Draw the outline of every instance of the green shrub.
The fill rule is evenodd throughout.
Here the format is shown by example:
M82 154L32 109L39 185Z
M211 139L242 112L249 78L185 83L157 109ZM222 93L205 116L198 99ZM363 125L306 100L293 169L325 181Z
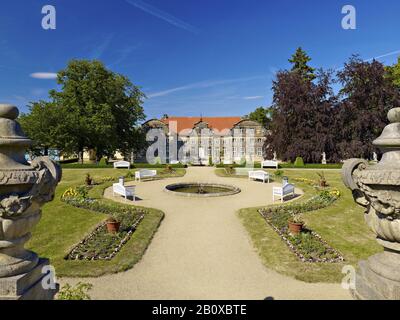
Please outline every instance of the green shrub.
M88 291L92 289L92 284L79 282L75 287L70 286L72 285L67 284L63 286L58 294L58 300L91 300L90 296L88 295Z
M98 164L100 166L106 166L108 165L108 161L107 158L103 157L104 158L101 158Z
M88 190L86 186L78 186L77 188L76 186L76 191L78 195L77 196L76 198L80 200L84 200L87 199L88 195Z
M275 176L278 177L282 177L284 175L284 171L282 170L276 170L274 173Z
M301 157L297 157L294 164L294 167L299 168L303 168L305 166L304 163L303 158Z
M131 179L135 178L135 172L133 171L128 171L128 172L125 176L126 179Z
M162 163L161 158L160 157L156 157L154 160L154 164L157 165L161 165Z

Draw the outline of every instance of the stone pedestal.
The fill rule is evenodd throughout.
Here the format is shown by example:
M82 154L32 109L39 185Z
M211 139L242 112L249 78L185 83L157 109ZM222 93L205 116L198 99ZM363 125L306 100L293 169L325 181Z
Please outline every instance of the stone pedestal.
M384 247L384 252L373 256L359 263L359 270L356 276L355 287L353 291L353 296L358 299L379 300L400 300L400 108L396 108L389 111L388 117L390 124L385 127L380 137L372 143L383 152L382 160L378 163L371 165L366 161L361 159L352 159L345 162L342 173L344 183L352 191L355 202L365 208L365 220L371 230L375 233L377 242Z
M356 288L352 293L356 299L365 300L400 300L400 270L398 267L400 264L400 259L399 254L392 252L385 252L385 253L374 255L367 260L359 262L359 270L356 275Z
M50 276L42 273L44 267L50 263L46 260L42 260L34 253L23 248L25 244L30 238L32 229L41 219L41 205L53 200L56 187L61 178L61 168L47 157L35 158L30 165L25 159L25 151L31 144L31 140L24 136L20 126L16 120L19 113L16 107L9 105L0 105L0 299L24 299L29 300L52 299L57 291L57 286L49 290L46 285L42 285L42 280Z
M48 282L46 277L51 276L47 270L47 274L45 267L49 266L49 260L45 259L40 259L38 264L30 271L26 273L11 277L4 278L0 278L0 300L52 300L58 291L59 287L57 283L54 288L48 288Z

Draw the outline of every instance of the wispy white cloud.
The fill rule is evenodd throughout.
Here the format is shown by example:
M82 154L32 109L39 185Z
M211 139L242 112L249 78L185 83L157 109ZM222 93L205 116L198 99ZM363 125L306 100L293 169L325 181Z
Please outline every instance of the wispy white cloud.
M387 57L395 55L400 54L400 50L398 50L391 52L387 53L371 58L364 60L366 62L374 60L374 59L377 60Z
M370 58L362 60L365 62L369 62L373 60L379 60L383 58L389 57L395 55L400 55L400 50L395 50L397 51L394 51L380 55ZM336 68L335 71L339 71L344 69L343 65L342 67Z
M262 99L265 97L263 96L246 96L248 97L243 97L244 100L255 100Z
M104 40L95 47L91 55L92 60L93 59L97 59L101 58L101 57L109 47L110 46L112 41L114 38L114 34L108 34L104 39Z
M46 80L52 80L57 79L57 75L56 73L46 72L38 72L30 74L30 77L35 79Z
M142 10L147 13L165 21L174 26L179 28L193 33L197 34L201 31L199 29L175 17L172 15L157 8L140 0L126 0L126 2Z
M161 91L153 93L147 95L148 98L154 98L169 95L174 93L188 90L197 89L208 88L228 84L244 82L259 79L266 78L266 76L252 76L254 77L237 78L233 79L215 80L208 80L200 82L190 84Z
M134 50L138 49L141 45L139 44L135 45L133 45L127 46L117 51L117 57L114 62L111 63L110 66L114 66L118 65L127 59L131 54Z

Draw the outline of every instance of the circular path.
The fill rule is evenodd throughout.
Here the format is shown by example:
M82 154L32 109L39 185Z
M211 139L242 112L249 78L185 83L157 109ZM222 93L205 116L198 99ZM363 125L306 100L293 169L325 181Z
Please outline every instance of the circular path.
M137 183L137 195L141 199L135 203L140 206L161 209L165 214L165 218L141 261L128 271L96 278L74 279L63 278L61 282L76 283L80 281L92 283L94 287L90 292L92 299L176 299L184 300L191 299L200 300L213 299L252 299L261 300L271 296L277 299L350 299L349 293L338 284L327 284L323 283L311 284L302 282L268 269L263 265L236 213L240 208L263 206L272 203L272 188L274 184L265 184L241 178L226 178L215 176L214 168L200 167L190 167L185 177ZM164 192L165 186L172 183L193 181L231 184L241 188L242 192L236 195L217 198L184 198ZM106 189L105 197L115 200L110 189ZM126 201L119 197L118 201Z

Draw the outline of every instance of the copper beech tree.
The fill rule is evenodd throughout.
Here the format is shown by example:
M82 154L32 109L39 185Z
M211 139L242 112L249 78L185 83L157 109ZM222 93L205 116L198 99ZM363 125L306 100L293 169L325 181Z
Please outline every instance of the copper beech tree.
M310 60L307 55L298 50L290 61L293 65L292 69L278 72L272 86L273 94L272 117L269 128L269 132L265 146L265 156L270 158L276 151L280 159L287 161L293 161L298 157L302 157L306 163L321 163L321 153L326 152L329 162L335 162L352 157L371 158L373 153L378 151L372 145L373 139L377 137L387 122L385 115L388 110L399 105L399 90L394 84L392 78L388 77L384 65L378 61L364 62L357 56L353 56L345 64L343 69L335 73L320 69L316 71L307 65ZM332 86L336 83L341 86L336 94Z

